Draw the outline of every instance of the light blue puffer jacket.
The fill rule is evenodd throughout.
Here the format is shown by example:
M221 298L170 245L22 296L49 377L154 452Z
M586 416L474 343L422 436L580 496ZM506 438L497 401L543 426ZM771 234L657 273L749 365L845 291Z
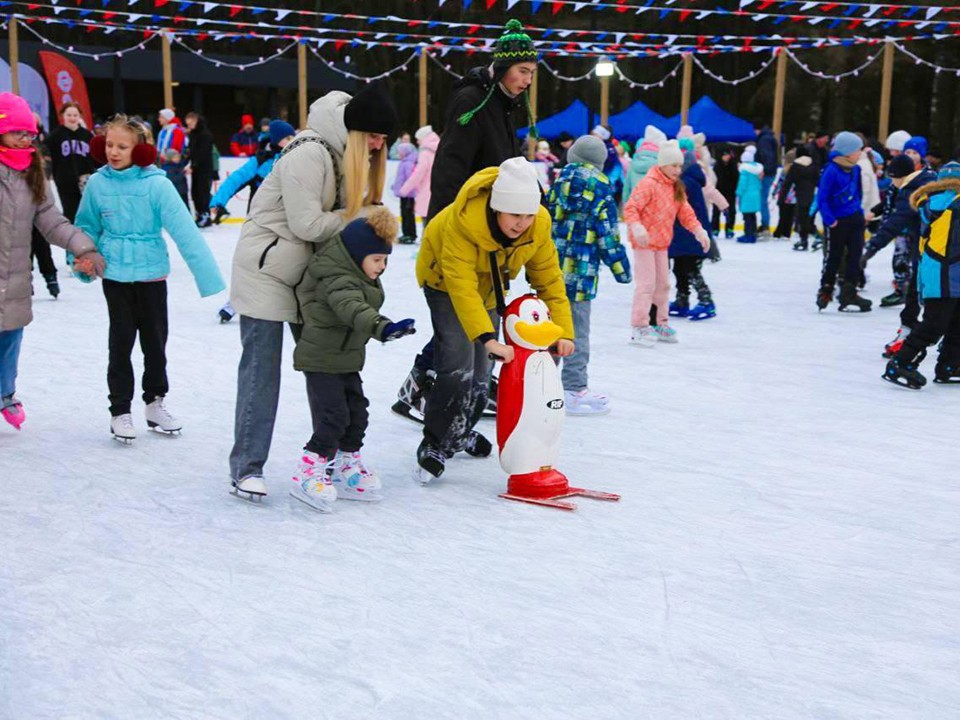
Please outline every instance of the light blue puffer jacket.
M194 276L200 295L206 297L225 289L225 284L214 258L188 210L164 172L155 166L143 168L135 166L119 171L104 165L87 182L75 223L91 237L106 260L105 278L119 282L151 281L165 278L170 272L167 244L161 232L164 228L169 233Z

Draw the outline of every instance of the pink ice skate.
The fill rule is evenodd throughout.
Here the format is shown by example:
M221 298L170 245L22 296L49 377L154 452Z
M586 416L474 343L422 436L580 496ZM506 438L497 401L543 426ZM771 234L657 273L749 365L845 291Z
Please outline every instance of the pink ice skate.
M19 431L25 419L25 414L21 402L12 398L9 398L0 412L5 420L12 426Z

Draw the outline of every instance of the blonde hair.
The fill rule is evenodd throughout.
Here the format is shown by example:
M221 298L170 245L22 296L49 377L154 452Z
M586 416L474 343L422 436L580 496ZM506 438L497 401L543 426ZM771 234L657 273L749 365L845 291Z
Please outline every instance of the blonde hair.
M123 129L133 133L136 137L138 143L154 144L152 133L149 126L138 118L128 116L124 114L117 114L112 117L103 125L104 135L111 130L116 129Z
M361 207L380 203L382 199L386 176L387 147L385 141L379 150L369 151L367 142L368 132L349 130L343 159L344 167L344 181L346 201L345 215L347 221L354 219L360 211Z

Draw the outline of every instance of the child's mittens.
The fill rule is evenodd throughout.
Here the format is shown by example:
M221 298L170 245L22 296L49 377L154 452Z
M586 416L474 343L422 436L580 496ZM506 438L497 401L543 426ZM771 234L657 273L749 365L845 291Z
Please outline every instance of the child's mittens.
M632 245L636 248L643 249L647 247L649 243L649 238L645 227L640 222L634 222L629 224L628 229Z
M407 335L415 334L416 330L414 326L414 319L405 319L397 322L392 322L386 325L383 330L380 338L383 343L398 339Z
M700 244L704 252L706 253L710 251L710 240L709 235L706 230L701 227L695 234L695 237Z

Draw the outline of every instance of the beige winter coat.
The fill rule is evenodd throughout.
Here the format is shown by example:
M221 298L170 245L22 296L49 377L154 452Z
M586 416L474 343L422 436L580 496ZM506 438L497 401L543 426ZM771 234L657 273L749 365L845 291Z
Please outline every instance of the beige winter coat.
M231 286L231 302L238 313L258 319L297 323L301 322L297 292L307 280L306 268L318 244L336 236L345 224L342 211L335 209L344 206L344 198L336 198L338 185L335 166L343 173L343 155L346 148L347 130L344 124L344 110L351 97L343 92L333 91L313 103L310 108L307 129L299 133L293 142L305 137L322 137L336 155L336 164L325 146L317 142L305 142L279 158L255 195L249 216L243 226L233 259Z
M49 195L42 204L37 205L22 173L0 163L0 331L14 330L28 325L32 320L31 298L32 294L31 271L32 266L30 254L33 226L37 228L48 242L80 255L97 248L89 237L70 223L54 206Z

